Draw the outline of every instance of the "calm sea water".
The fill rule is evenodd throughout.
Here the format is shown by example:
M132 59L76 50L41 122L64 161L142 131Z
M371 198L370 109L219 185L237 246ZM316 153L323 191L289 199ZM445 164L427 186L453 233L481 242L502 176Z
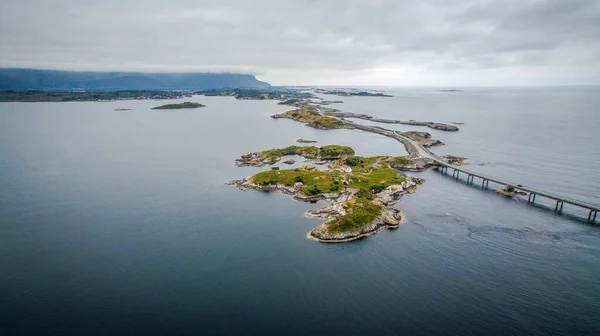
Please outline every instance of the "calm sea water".
M306 240L305 233L321 222L303 217L304 211L321 205L303 204L283 195L240 191L223 183L255 173L261 168L235 168L233 162L241 153L294 144L296 138L316 139L322 144L352 145L360 155L404 155L404 150L397 142L377 135L351 130L319 131L288 120L273 120L267 116L289 109L274 102L198 96L191 99L208 105L200 110L154 111L149 109L164 102L140 101L105 103L0 103L0 335L134 335L263 334L383 334L596 335L600 333L600 227L586 223L587 211L567 206L562 216L546 209L555 205L538 197L541 206L531 207L525 201L502 198L491 191L455 182L438 172L415 173L428 181L397 204L409 218L405 225L350 244L328 245ZM434 149L436 153L468 156L473 169L598 204L600 200L600 139L600 88L524 89L469 89L460 94L413 88L388 90L395 98L347 98L336 108L383 117L465 123L457 134L424 129L448 145ZM405 130L422 128L392 125L386 127ZM114 108L133 108L117 113Z

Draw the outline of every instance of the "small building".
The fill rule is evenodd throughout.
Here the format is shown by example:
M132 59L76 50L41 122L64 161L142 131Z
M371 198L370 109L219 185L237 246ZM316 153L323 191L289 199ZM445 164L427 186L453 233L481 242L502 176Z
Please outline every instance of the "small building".
M323 148L323 146L317 145L314 146L314 147L319 150L322 150Z
M294 188L299 189L303 187L305 185L301 182L297 182L294 184Z

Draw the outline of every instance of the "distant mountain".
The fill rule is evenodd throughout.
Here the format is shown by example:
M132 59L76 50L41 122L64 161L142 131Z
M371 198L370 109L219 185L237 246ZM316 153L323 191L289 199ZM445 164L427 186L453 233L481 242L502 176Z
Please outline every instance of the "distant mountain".
M95 91L138 90L188 90L226 88L261 88L270 87L269 83L257 80L255 76L246 74L210 73L144 73L122 72L83 72L8 68L0 68L0 90L9 90L20 91L31 90L64 91L78 90Z

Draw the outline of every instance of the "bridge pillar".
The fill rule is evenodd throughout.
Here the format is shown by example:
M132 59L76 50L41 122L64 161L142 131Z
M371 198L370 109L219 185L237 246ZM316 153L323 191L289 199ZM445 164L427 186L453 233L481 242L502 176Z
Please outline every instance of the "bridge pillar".
M560 201L558 201L556 202L555 211L559 212L563 212L562 211L564 205L564 202ZM560 203L560 208L559 206Z
M588 221L590 222L594 222L596 221L597 211L596 211L592 209L593 210L590 210L588 217ZM592 215L593 213L593 217Z
M456 173L456 178L458 181L459 177L460 171L456 171L457 175Z
M535 201L536 195L535 193L530 193L528 199L528 203L532 203L532 205Z

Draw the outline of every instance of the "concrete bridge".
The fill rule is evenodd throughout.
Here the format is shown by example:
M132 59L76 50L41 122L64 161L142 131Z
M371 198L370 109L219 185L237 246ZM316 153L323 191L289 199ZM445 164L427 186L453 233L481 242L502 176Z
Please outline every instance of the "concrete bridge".
M403 143L410 157L417 158L426 158L431 160L438 165L437 170L448 175L448 169L452 170L452 175L454 179L459 179L461 173L467 177L467 184L474 184L475 178L481 179L482 188L487 188L490 181L528 194L528 203L534 204L538 195L556 201L555 212L561 212L565 203L580 207L589 210L587 218L589 222L595 222L600 206L584 202L520 184L471 171L463 167L454 165L447 162L434 154L417 142L405 136L400 132L395 131L376 126L368 126L350 122L356 129L379 134L393 138Z
M458 179L460 178L460 172L467 176L466 177L467 184L474 184L474 179L477 178L481 180L482 188L487 188L490 181L513 189L517 191L521 191L528 194L528 203L534 204L536 200L536 196L542 196L556 201L555 211L561 212L565 203L577 206L589 210L587 221L595 222L600 206L591 204L538 189L485 175L468 170L461 167L450 164L438 158L432 159L440 166L436 169L448 175L448 169L452 170L453 178Z

